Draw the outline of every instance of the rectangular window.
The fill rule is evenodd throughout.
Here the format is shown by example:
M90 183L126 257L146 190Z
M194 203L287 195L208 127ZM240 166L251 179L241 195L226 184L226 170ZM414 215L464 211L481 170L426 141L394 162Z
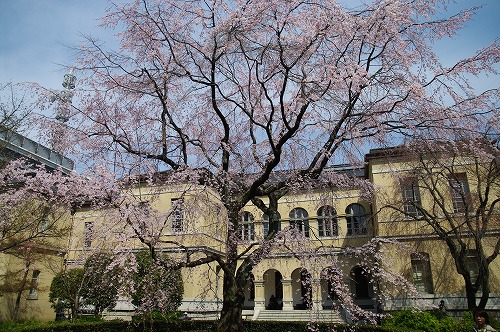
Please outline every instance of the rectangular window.
M337 219L335 218L322 218L318 217L318 232L320 237L328 237L337 236L338 234Z
M318 218L318 228L319 236L322 237L327 237L338 236L337 223L336 219L325 218L321 219Z
M322 219L318 219L318 233L320 237L327 236L328 231L329 230L325 229L324 223Z
M421 293L434 294L431 270L429 256L427 253L419 253L417 254L412 254L411 261L413 278L413 282L416 289Z
M454 212L458 213L465 212L467 206L470 202L470 193L466 175L465 173L460 173L456 174L452 174L449 178L449 181Z
M93 222L85 222L84 238L84 242L83 244L84 248L86 248L90 247L92 243L93 233L93 229L94 227Z
M401 182L403 209L405 216L416 218L421 217L422 213L420 209L421 205L421 199L419 190L418 183L415 179L406 179Z
M290 226L300 231L305 237L309 237L309 225L308 214L306 210L302 208L294 208L294 209L290 211L289 215L290 219Z
M49 222L48 215L44 215L40 221L39 226L39 231L41 232L45 232L48 228Z
M466 267L470 274L471 282L474 283L476 282L479 272L478 255L477 251L475 249L471 249L467 251L466 263Z
M245 211L241 213L240 218L238 237L240 240L247 241L253 241L254 239L254 219L253 215L249 212Z
M241 240L248 241L253 241L254 239L254 224L252 223L248 223L240 225L239 239Z
M171 200L172 208L172 213L170 217L171 221L171 231L174 233L178 233L183 232L184 228L183 226L184 208L184 202L182 198L177 198L179 199L173 199Z
M37 291L38 287L40 272L39 270L34 270L32 276L29 293L27 299L32 300L36 300L38 299L38 295Z

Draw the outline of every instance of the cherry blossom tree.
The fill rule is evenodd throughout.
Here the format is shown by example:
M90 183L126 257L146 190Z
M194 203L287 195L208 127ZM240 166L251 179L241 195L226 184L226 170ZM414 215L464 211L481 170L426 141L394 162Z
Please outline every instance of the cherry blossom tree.
M135 282L135 292L132 297L134 305L138 306L139 310L144 310L149 312L153 310L164 314L173 312L178 308L182 301L183 291L183 285L181 275L179 270L166 269L165 266L169 263L163 263L162 260L169 260L168 256L159 258L155 262L151 257L147 251L140 251L135 254L135 259L137 266L137 271L134 276Z
M65 308L69 308L71 313L71 320L74 320L78 318L80 313L81 297L84 290L87 286L87 280L85 277L83 268L74 268L59 272L60 273L56 274L51 283L49 296L49 300L52 304L52 306L56 311L63 310Z
M84 265L84 277L87 278L87 283L82 291L81 296L84 298L85 304L94 305L94 314L96 317L102 314L103 310L115 304L119 288L119 285L117 281L119 274L123 271L115 266L113 268L112 263L113 257L107 253L95 253L88 258Z
M431 46L434 41L454 34L473 15L474 9L444 18L438 15L447 1L410 1L380 0L354 7L327 0L299 1L258 0L252 1L200 1L138 0L130 3L112 3L101 24L116 31L120 41L120 50L109 50L97 39L89 37L87 44L80 49L79 84L74 97L81 102L72 109L68 122L62 125L67 139L64 151L81 157L82 162L109 167L120 177L162 171L184 175L184 180L200 180L218 193L226 226L224 256L206 251L178 263L181 268L216 262L223 271L223 304L218 331L240 331L244 286L254 266L264 259L278 232L277 203L284 195L311 188L317 180L331 186L347 184L336 171L326 171L331 164L346 162L359 165L364 148L371 144L382 146L399 142L402 137L453 137L458 130L476 134L484 129L493 116L496 90L476 93L467 78L484 72L494 73L499 54L496 42L449 67L442 65ZM238 236L241 209L251 202L270 217L270 231L261 245L250 244L242 251ZM129 226L148 248L153 257L160 242L141 235L140 220L126 219Z
M400 182L402 188L411 188L413 194L400 199L392 197L385 200L381 209L391 211L397 219L403 215L407 218L429 227L422 227L423 241L431 235L435 235L444 242L453 260L457 272L463 279L467 301L468 310L484 309L488 301L492 283L497 282L488 266L498 258L500 250L500 239L498 235L500 228L500 220L497 212L500 201L499 182L500 178L499 159L500 155L496 141L486 140L464 140L454 142L427 142L423 141L413 142L398 149L408 160L403 167L409 171L395 173L396 181Z
M0 286L3 294L9 293L14 295L15 299L10 317L15 320L22 319L21 312L21 299L27 290L36 290L37 286L29 282L29 271L34 268L43 266L49 270L57 271L61 268L62 258L66 250L67 240L72 226L69 220L70 211L87 201L102 205L103 198L108 203L112 201L110 187L106 188L106 184L112 182L102 182L102 177L96 181L76 173L65 174L58 170L49 170L43 165L36 165L31 161L19 159L7 163L0 171L0 253L18 258L22 265L7 266L5 282ZM104 185L99 190L99 182Z

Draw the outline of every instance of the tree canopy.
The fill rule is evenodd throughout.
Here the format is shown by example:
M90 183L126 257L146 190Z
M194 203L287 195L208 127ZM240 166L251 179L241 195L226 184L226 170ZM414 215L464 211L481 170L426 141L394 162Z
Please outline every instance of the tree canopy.
M444 18L437 16L448 1L377 0L354 7L328 0L298 1L261 0L249 1L142 1L112 4L101 24L118 32L120 50L109 50L97 39L89 37L86 45L80 49L78 72L80 85L75 90L76 102L67 123L54 125L65 137L64 151L79 156L83 164L112 170L121 177L167 170L178 180L204 182L216 191L226 215L225 254L220 256L201 248L200 259L177 262L180 267L217 262L224 272L224 294L219 331L239 331L241 327L242 289L254 265L265 258L277 230L277 206L279 198L289 192L309 189L313 180L341 186L349 185L337 171L324 171L332 164L344 162L358 164L367 145L387 146L408 138L449 138L481 135L490 128L497 109L498 89L476 93L467 80L468 75L495 73L499 50L497 41L449 67L444 66L433 51L432 44L444 36L453 36L474 12L469 10ZM239 211L250 201L270 217L270 231L265 244L250 252L253 245L238 252ZM154 256L158 242L141 235L141 219L125 219L127 224Z

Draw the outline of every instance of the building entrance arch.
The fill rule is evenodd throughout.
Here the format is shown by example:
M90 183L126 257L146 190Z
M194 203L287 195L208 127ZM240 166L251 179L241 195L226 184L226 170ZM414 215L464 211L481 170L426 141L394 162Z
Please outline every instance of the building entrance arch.
M321 273L321 301L323 309L333 309L337 300L337 294L336 296L335 286L338 282L338 274L332 267L328 267L323 269Z
M265 272L263 276L264 284L264 292L266 304L266 309L271 310L281 310L283 305L283 284L282 282L283 278L281 273L277 270L273 269L270 269Z
M354 302L363 309L370 310L375 308L373 297L373 287L369 280L370 276L364 271L362 267L356 265L351 271L351 289L355 297Z
M312 306L312 279L311 275L307 270L302 268L298 268L293 271L291 276L292 280L293 308L297 310L301 310L310 309Z

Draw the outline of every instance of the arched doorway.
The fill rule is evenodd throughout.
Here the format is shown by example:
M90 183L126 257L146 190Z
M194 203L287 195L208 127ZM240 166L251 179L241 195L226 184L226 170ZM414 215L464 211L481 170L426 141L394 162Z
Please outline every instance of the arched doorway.
M354 302L363 309L371 310L375 308L373 299L373 289L372 285L369 281L370 276L359 266L356 267L351 270L351 278L352 282L351 285L351 289L354 295L355 295Z
M312 279L310 273L305 269L300 268L296 269L292 272L292 283L293 301L293 305L294 309L299 310L304 310L312 308Z
M283 303L283 285L282 281L283 279L282 275L279 271L274 269L270 269L265 272L263 277L264 283L264 290L266 305L266 309L271 310L281 310ZM270 299L273 298L273 300Z

